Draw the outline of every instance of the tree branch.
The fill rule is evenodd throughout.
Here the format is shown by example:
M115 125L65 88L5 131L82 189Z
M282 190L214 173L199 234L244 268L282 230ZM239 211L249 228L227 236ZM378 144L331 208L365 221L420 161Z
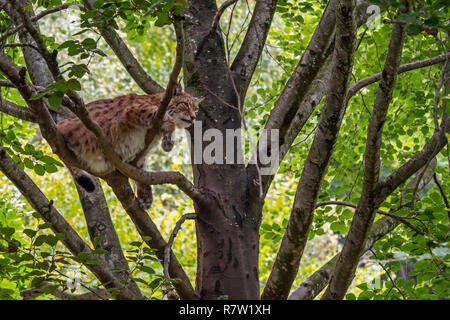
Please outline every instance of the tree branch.
M161 262L163 264L165 257L164 252L167 244L160 233L158 229L149 216L140 206L128 181L128 178L117 172L115 172L105 177L106 182L110 185L125 210L137 228L139 234L143 237L150 237L150 239L145 241L149 246L150 248L154 249L158 258ZM178 279L178 281L174 281L174 286L181 299L196 299L196 295L188 278L173 252L172 250L171 253L169 268L169 272L170 278Z
M289 296L288 300L313 300L327 285L339 258L340 253L336 255L299 285ZM393 230L398 226L399 222L398 220L386 216L375 222L371 228L365 244L363 253L370 249L374 244L378 240Z
M434 173L433 178L436 185L437 185L442 198L447 209L450 209L450 205L449 201L441 184L439 181L438 176L436 173ZM449 211L449 215L450 217L450 213Z
M53 201L49 201L41 191L28 176L12 159L0 145L0 169L5 175L17 188L26 199L31 206L41 215L45 222L52 223L51 229L55 233L61 233L65 235L65 240L62 241L74 256L83 251L91 254L92 250L57 210L53 205ZM102 264L98 265L88 264L85 266L108 288L114 288L121 289L117 299L131 299L135 296L128 288L123 286L116 278L111 271Z
M170 183L175 184L184 192L193 199L197 199L201 198L201 194L196 189L181 173L175 172L158 172L152 173L146 172L122 161L115 151L113 147L103 133L101 127L91 119L82 99L76 92L70 90L66 93L72 100L76 107L72 106L71 110L77 115L89 131L90 130L96 137L97 141L106 157L118 170L127 176L135 180L148 185ZM156 116L153 121L153 125L146 135L146 143L150 144L152 137L156 134L158 126L160 126L167 107L173 95L173 91L177 81L177 78L182 66L183 54L183 40L181 19L177 17L173 19L177 37L177 58L170 76L168 85L164 96ZM29 18L23 9L19 9L24 21L26 27L36 42L39 49L56 81L62 79L57 62L47 48L45 44L40 37L38 31L31 24ZM89 170L78 164L73 166L77 167L89 172ZM137 156L138 159L143 153ZM66 159L62 158L63 162Z
M261 297L263 299L286 299L297 274L300 262L306 243L313 217L315 205L338 134L345 111L345 99L347 92L353 64L356 39L356 26L354 18L354 2L350 0L340 2L336 9L337 21L336 30L336 45L334 50L331 76L327 90L327 96L314 139L306 160L304 168L299 181L293 207L285 233L268 281Z
M181 228L182 224L188 219L196 219L197 217L198 216L194 213L189 213L191 214L185 214L177 221L174 229L171 234L168 242L164 250L164 262L163 264L164 274L167 279L170 279L169 268L170 264L171 248L178 232Z
M430 66L446 61L446 59L450 58L450 53L446 53L448 54L439 55L435 57L418 61L405 64L400 66L398 70L398 74L413 70ZM351 88L350 86L349 92L347 97L347 101L351 99L358 91L367 86L381 80L382 76L382 72L378 73L358 81Z
M81 5L74 3L67 3L57 6L56 6L41 12L37 15L31 18L31 22L35 22L50 14L64 10L69 8L74 9L78 9L85 12L85 8ZM21 23L11 30L4 33L0 36L0 42L4 41L5 39L23 29L26 26L22 23Z
M406 219L418 219L414 217L400 216L397 215L392 212L388 212L380 210L376 210L376 213L388 216L395 219L404 224L412 230L418 234L420 234L434 240L435 242L435 237L432 236L426 232L423 231L416 227L412 224L407 221ZM348 202L335 200L329 200L331 201L326 201L320 202L316 204L316 208L320 206L331 205L341 205L349 207L356 209L357 205ZM428 168L424 168L425 171Z
M380 152L383 128L395 85L402 54L403 46L406 34L405 29L405 25L396 23L393 27L381 80L379 86L375 99L374 106L368 129L366 147L364 158L364 172L362 192L347 238L332 277L329 285L321 299L343 299L348 288L354 276L355 271L364 246L364 244L374 218L377 206L374 200L378 191L378 183L380 167ZM400 14L408 9L396 12Z
M291 300L310 300L315 298L327 285L330 279L336 264L339 258L339 253L330 260L314 273L306 280L301 283L291 294L288 299ZM374 223L371 228L364 246L361 256L372 247L376 241L393 230L399 225L400 221L390 216L385 216ZM420 187L422 189L429 183L436 169L437 161L435 161L428 167L427 171L428 171ZM403 194L407 190L412 190L418 178L413 178L407 185L403 191ZM402 202L402 204L396 209L391 212L392 213L408 205L406 202Z
M146 146L150 145L160 130L163 120L165 114L171 99L172 99L177 80L183 66L184 58L184 37L183 26L181 17L173 17L173 25L175 30L177 43L176 48L176 59L170 74L168 83L163 98L156 114L152 121L152 127L148 130L146 134L145 141ZM133 164L135 164L139 161L144 157L147 147L137 156Z
M335 12L337 0L330 0L314 33L306 49L293 73L287 82L282 92L273 109L265 126L265 130L275 129L279 129L279 147L280 153L279 157L280 161L284 158L295 139L309 118L313 110L317 107L325 92L331 70L331 54L333 51L335 40ZM368 15L366 10L370 3L370 1L358 1L355 13L356 25L359 27L367 21ZM274 175L265 175L263 178L263 189L266 193L273 179ZM256 169L256 165L249 165L248 168L249 173L254 175ZM271 146L268 143L267 147L268 151Z
M58 287L57 287L53 293L56 298L60 300L96 300L103 299L107 300L111 298L110 294L107 289L101 288L90 288L91 291L85 293L79 294L74 294L66 291ZM31 300L44 294L46 288L52 286L56 285L52 283L46 283L37 288L29 289L21 291L20 294L24 300Z
M16 104L10 101L3 99L2 100L0 96L0 112L3 112L14 117L21 119L25 121L34 122L36 122L36 118L31 110L25 107Z
M210 33L216 32L217 29L219 25L220 19L225 10L230 6L237 2L239 0L226 0L218 9L214 18L211 26Z
M239 91L241 94L241 100L243 101L247 90L263 50L276 8L278 0L261 0L256 2L252 17L245 36L240 48L231 66L231 70L240 76L239 87Z
M426 164L430 158L434 158L448 142L444 132L449 132L448 128L450 127L450 116L447 116L441 125L441 129L433 134L433 135L420 152L419 152L389 176L379 182L379 193L377 198L377 202L381 202L385 199L395 190L409 178Z
M114 52L130 75L142 90L148 94L152 94L164 91L164 89L154 80L149 76L134 56L126 44L112 27L106 24L103 24L98 28L103 37ZM89 10L96 10L93 6L96 0L83 0L85 7Z

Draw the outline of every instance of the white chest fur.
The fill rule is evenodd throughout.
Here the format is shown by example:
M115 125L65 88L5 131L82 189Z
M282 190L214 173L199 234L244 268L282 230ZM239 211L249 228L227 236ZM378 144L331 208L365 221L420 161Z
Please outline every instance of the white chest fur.
M130 131L127 137L122 137L121 142L114 146L115 151L120 155L123 161L127 162L133 159L138 153L144 149L145 145L145 138L148 128L141 127L137 127Z

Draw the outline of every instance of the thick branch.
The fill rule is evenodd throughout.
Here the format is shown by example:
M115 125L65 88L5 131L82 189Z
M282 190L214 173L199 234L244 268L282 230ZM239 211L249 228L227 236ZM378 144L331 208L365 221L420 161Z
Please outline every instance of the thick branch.
M450 116L446 116L443 120L440 130L434 133L433 135L420 152L419 152L394 172L379 183L379 194L377 200L378 203L380 203L409 178L414 174L428 162L430 158L434 158L447 143L448 143L444 128L447 127L446 132L449 133L450 123Z
M338 254L310 276L307 280L303 281L290 295L288 299L291 300L309 300L313 299L326 287L333 272L335 266L339 258L339 254ZM361 255L373 247L374 243L382 237L393 230L399 225L400 221L391 216L387 216L380 219L373 224L368 235L363 251ZM435 161L426 169L427 173L422 183L419 187L422 189L429 183L436 169L437 161ZM417 182L417 176L407 184L407 185L403 191L404 194L407 190L412 190ZM408 205L404 201L398 209Z
M404 24L395 24L393 27L386 59L382 76L377 94L375 98L374 106L368 129L366 147L364 158L364 172L362 192L361 197L352 222L344 247L340 256L329 285L322 298L323 299L343 299L348 288L353 278L360 257L378 205L375 201L378 192L377 188L380 168L380 152L383 128L390 102L391 102L400 63L406 33Z
M49 201L41 191L28 176L12 159L0 145L0 169L5 175L18 189L36 211L40 213L45 222L53 223L51 227L54 233L61 233L65 235L65 240L62 241L74 256L83 251L91 254L92 250L57 210L53 205L53 201ZM134 295L117 280L111 271L102 264L98 265L87 264L86 267L108 288L115 288L122 289L118 296L119 299L132 299Z
M280 153L279 157L280 161L284 158L290 147L315 108L319 103L323 96L327 85L331 68L331 56L335 41L335 16L336 0L331 0L328 4L316 29L299 63L291 76L287 82L280 97L276 103L266 124L265 129L280 129L279 149ZM366 9L370 5L370 1L358 1L355 13L355 18L358 28L365 23L368 17ZM266 174L263 178L263 190L267 192L274 176ZM256 170L256 165L249 165L248 170L252 175Z
M154 249L162 264L164 260L164 252L167 244L161 235L157 227L150 218L147 213L140 206L126 177L116 172L104 178L111 187L121 203L123 207L130 217L136 226L139 233L143 237L150 237L150 240L146 240L146 242L150 248ZM196 299L196 296L189 279L182 268L172 250L170 254L169 274L171 278L179 280L174 282L174 286L181 299Z
M150 145L153 140L157 134L160 130L163 120L165 114L171 99L172 99L175 87L177 84L177 78L181 71L183 65L184 59L184 37L183 26L182 21L180 17L173 17L173 25L175 30L177 43L176 50L176 59L174 65L170 74L168 83L166 88L165 93L157 112L155 116L152 121L152 127L148 130L145 138L145 142L146 146ZM145 156L146 147L136 158L136 162Z
M136 82L141 89L148 94L152 94L164 91L164 89L155 81L150 77L137 60L126 44L112 27L106 24L102 24L99 30L103 37L119 59L129 74ZM96 0L84 0L83 2L86 8L90 10L95 10L93 6Z
M337 20L336 45L334 51L331 76L327 90L327 96L314 139L306 160L305 165L298 185L293 207L287 228L266 286L262 295L262 299L286 299L297 273L303 251L305 247L317 199L328 164L333 151L345 110L345 100L353 64L353 58L356 41L356 26L354 18L354 1L341 1L336 10Z
M319 269L312 274L309 278L301 283L289 296L288 300L313 300L327 285L339 258L339 253ZM374 244L378 240L393 230L399 225L399 221L391 217L386 216L375 222L371 228L364 247L363 253L369 250Z
M14 117L27 121L32 122L36 122L36 118L33 113L27 108L16 104L10 101L6 100L0 98L0 112L3 112Z

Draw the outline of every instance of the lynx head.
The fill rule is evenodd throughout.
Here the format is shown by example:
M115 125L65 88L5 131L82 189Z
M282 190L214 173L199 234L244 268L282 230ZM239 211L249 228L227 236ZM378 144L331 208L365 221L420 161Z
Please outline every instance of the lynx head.
M196 118L199 109L199 105L204 99L205 97L197 98L187 93L178 91L172 99L168 108L168 114L174 119L175 125L179 128L186 128L190 126Z

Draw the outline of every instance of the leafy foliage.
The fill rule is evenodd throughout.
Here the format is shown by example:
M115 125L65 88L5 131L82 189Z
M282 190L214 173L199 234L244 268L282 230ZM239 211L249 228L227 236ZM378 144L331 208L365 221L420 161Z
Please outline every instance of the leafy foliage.
M57 81L41 91L34 98L46 96L52 107L58 108L67 90L81 91L86 101L114 96L140 90L130 79L108 46L95 30L98 25L106 23L121 33L144 66L162 84L167 77L174 53L174 34L168 26L171 16L180 14L186 4L185 0L159 0L117 1L98 0L95 9L102 9L99 16L96 10L81 12L71 11L48 16L40 22L47 46L56 51L62 74L67 75L67 81ZM395 213L408 218L412 225L428 235L419 234L403 224L376 243L373 255L365 255L365 265L359 269L347 299L448 299L448 224L449 214L436 182L430 182L418 195L413 209L405 207ZM101 286L87 269L85 265L102 263L103 249L74 256L63 247L64 235L50 233L49 227L18 193L5 177L0 178L0 299L20 299L19 292L46 282L52 283L40 298L51 299L57 287L78 293L87 292L86 287ZM326 1L310 1L280 0L269 37L248 92L243 112L253 130L259 133L267 120L269 113L306 47L326 5ZM442 64L399 75L383 136L381 176L385 177L410 159L433 134L433 118L434 91L440 79ZM57 206L84 239L89 239L75 188L68 174L36 132L36 127L2 114L0 143L19 166L25 170ZM319 201L334 199L357 204L361 194L363 161L366 133L378 84L367 87L350 100L335 149L320 192ZM323 102L321 102L297 138L282 163L265 203L260 233L260 280L263 287L285 230L302 167L316 130ZM147 297L153 299L163 299L170 282L164 278L161 266L153 251L144 244L108 186L104 185L107 201L134 278ZM402 64L443 54L443 38L448 32L448 7L443 0L427 1L413 1L414 13L401 15L396 20L407 23L408 36L402 59ZM316 210L305 255L295 285L299 284L339 251L350 226L354 209L341 206L323 206ZM392 25L386 22L375 29L360 28L359 47L355 57L352 84L382 70ZM154 187L155 200L150 215L167 239L180 214L193 211L191 201L172 187ZM187 222L175 241L174 250L192 280L197 267L194 224ZM182 137L177 137L180 150L168 156L158 149L149 158L153 170L181 170L190 176L188 149ZM236 7L225 45L230 62L236 53L249 20L247 4L239 3ZM444 191L450 190L447 149L438 154L436 173ZM398 210L411 197L411 193L405 195L400 188L381 205L383 211ZM384 20L393 20L400 0L378 1ZM21 67L26 65L18 47L4 49L9 57ZM2 97L21 105L25 103L14 89L2 90ZM35 8L51 8L63 2L59 0L32 1ZM6 32L12 22L0 11L0 33ZM227 30L230 17L227 11L221 21L223 31ZM443 116L443 101L439 101L438 116ZM83 286L73 286L71 281L78 279ZM10 36L8 42L16 42L15 36Z

